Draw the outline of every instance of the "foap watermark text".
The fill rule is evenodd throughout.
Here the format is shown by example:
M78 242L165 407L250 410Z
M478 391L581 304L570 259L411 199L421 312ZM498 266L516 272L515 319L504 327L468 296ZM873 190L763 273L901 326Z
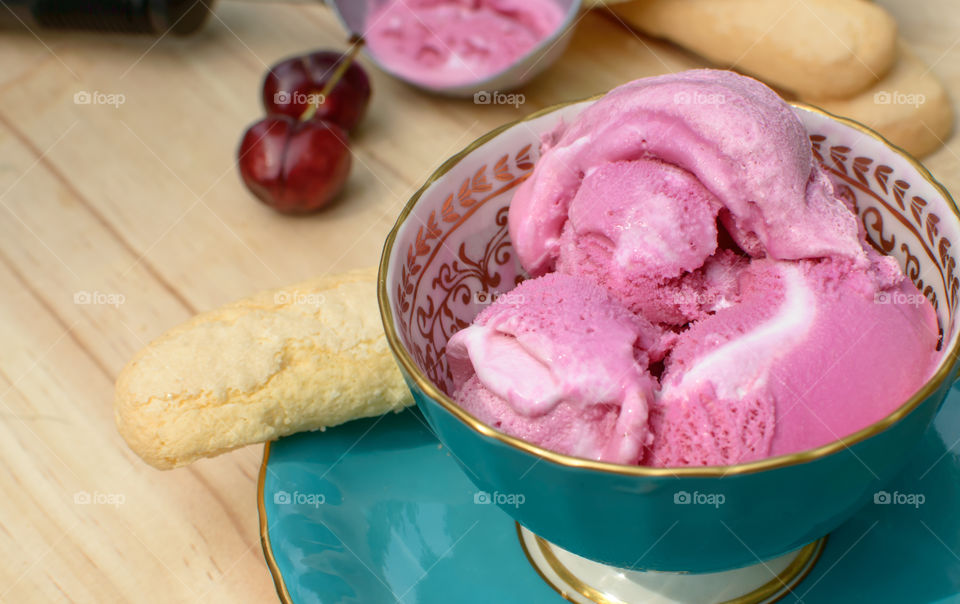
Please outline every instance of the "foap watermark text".
M124 94L120 93L108 93L96 90L92 91L79 91L74 94L73 100L75 105L107 105L117 108L126 102L126 98Z
M685 292L678 292L674 294L673 300L675 304L682 305L691 304L699 306L723 308L731 305L723 294L715 293Z
M477 491L473 497L474 504L485 505L491 504L504 505L510 505L517 507L525 503L525 495L517 493L502 493L498 491L491 493L484 491Z
M125 295L118 293L109 293L97 291L90 291L82 290L73 293L73 304L80 305L108 305L117 308L125 302Z
M473 296L473 303L482 305L489 304L498 301L507 304L522 304L524 301L524 295L511 292L500 292L476 291Z
M726 499L724 494L720 493L702 493L698 491L691 492L683 491L678 491L674 493L674 504L679 505L708 505L717 508L724 504Z
M325 96L318 92L305 93L298 91L293 92L283 91L279 91L274 94L274 103L277 105L286 105L290 104L299 105L322 105L325 101Z
M925 304L928 300L925 296L919 293L913 294L907 294L897 291L891 292L879 292L874 295L874 304L892 304L918 306Z
M517 108L525 103L525 95L518 93L505 93L498 91L479 91L474 94L474 103L480 105L511 105Z
M317 507L325 503L325 495L321 493L302 493L298 491L291 493L284 490L279 490L274 493L273 501L275 505L307 505Z
M311 292L289 291L280 291L275 294L274 299L275 304L282 305L302 305L319 306L325 303L325 297L322 293Z
M881 505L909 505L918 508L925 503L925 495L921 493L902 493L895 491L892 493L885 491L879 491L874 494L874 504Z
M674 95L674 103L678 105L720 105L725 104L725 95L721 93L711 93L709 94L698 91L690 92L679 92Z
M87 491L79 491L73 494L73 502L78 505L110 505L118 508L125 503L125 495L121 493L102 493L98 491L91 493Z
M909 105L918 107L926 102L926 96L918 93L906 93L895 90L893 91L879 91L874 94L874 103L880 105Z

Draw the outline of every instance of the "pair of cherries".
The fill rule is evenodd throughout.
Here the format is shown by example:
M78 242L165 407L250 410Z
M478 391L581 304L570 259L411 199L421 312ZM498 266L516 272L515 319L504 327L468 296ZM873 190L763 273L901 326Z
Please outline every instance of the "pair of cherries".
M330 203L344 187L350 170L351 158L348 134L363 118L370 100L371 88L367 74L354 60L356 49L347 55L329 51L321 51L284 60L272 67L265 78L262 89L262 100L267 116L254 123L246 130L238 149L238 165L245 185L259 200L281 212L294 214L312 212Z

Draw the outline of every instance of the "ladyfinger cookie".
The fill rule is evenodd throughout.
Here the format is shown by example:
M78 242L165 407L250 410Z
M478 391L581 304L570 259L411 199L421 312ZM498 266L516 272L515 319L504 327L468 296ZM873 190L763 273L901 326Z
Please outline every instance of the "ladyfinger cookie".
M916 156L923 156L938 148L949 135L953 126L954 117L950 100L942 84L933 72L904 44L900 43L898 47L898 59L889 73L872 87L849 99L833 99L821 100L809 98L803 99L832 113L854 119L876 130L890 141Z
M397 411L413 402L384 336L376 298L376 268L370 268L314 280L274 291L264 292L199 315L161 336L134 356L116 380L115 415L120 434L140 457L157 468L169 469L253 443L266 441L297 432L334 426L353 419Z
M801 96L821 98L849 97L870 86L885 74L894 62L896 47L896 22L884 9L864 0L806 0L792 4L775 0L638 0L633 2L611 5L610 9L630 26L653 36L665 38L697 53L720 66L729 67L754 75L770 84L790 90Z

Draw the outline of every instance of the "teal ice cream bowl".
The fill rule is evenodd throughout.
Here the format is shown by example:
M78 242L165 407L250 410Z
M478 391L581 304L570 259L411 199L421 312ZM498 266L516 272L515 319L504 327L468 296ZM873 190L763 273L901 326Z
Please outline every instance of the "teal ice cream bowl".
M956 373L958 352L957 303L960 291L954 242L960 242L960 213L947 192L917 161L864 126L806 105L793 106L809 134L814 155L838 182L841 193L855 199L859 218L873 244L898 260L908 276L935 306L941 331L941 361L931 379L887 417L839 440L811 450L732 466L657 468L611 464L563 455L512 437L479 421L454 403L445 347L451 335L468 324L492 298L511 289L524 276L508 239L507 214L513 193L538 161L540 137L563 121L568 123L594 100L586 100L549 108L490 132L444 163L409 201L386 240L380 267L378 297L387 338L419 408L449 454L459 462L478 490L463 494L481 504L495 503L538 538L589 560L626 569L702 573L738 568L769 560L813 543L852 516L861 507L885 496L883 488L909 457L943 401Z

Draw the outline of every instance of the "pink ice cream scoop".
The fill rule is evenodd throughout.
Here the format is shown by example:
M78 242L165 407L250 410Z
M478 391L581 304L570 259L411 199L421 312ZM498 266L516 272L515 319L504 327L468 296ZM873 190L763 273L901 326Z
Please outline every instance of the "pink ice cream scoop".
M717 214L722 207L718 199L689 172L658 160L645 158L635 161L612 162L589 170L568 207L568 219L562 230L556 267L557 271L588 276L606 287L633 311L656 323L682 325L735 301L736 273L747 264L746 260L728 250L718 250Z
M810 449L839 439L887 416L923 384L937 366L939 331L933 306L904 275L896 261L871 249L854 211L836 192L828 174L813 161L806 133L788 105L762 84L730 72L700 70L632 82L615 90L545 138L535 171L517 191L509 209L510 236L523 267L534 277L513 290L520 300L491 306L470 327L454 335L447 350L459 404L484 421L512 435L560 452L589 458L662 467L735 464Z
M643 319L629 312L602 288L586 279L556 273L536 279L528 280L481 312L472 325L456 333L448 343L447 353L459 404L483 421L514 436L567 454L620 463L637 463L650 441L648 426L648 405L652 399L653 382L646 368L652 357L660 359L664 351L658 349L659 330Z
M933 369L938 336L936 317L931 305L902 274L892 259L871 252L871 268L863 271L847 260L754 261L740 277L740 302L694 324L677 338L660 381L661 388L651 410L651 429L656 438L642 463L652 466L729 465L804 450L826 444L883 418L917 389Z
M788 105L774 92L756 80L727 71L696 70L638 80L616 88L583 112L575 122L552 136L531 177L517 190L512 202L509 223L512 241L523 266L534 276L553 270L562 253L561 234L568 220L571 204L583 188L595 185L590 176L612 163L627 162L620 174L647 170L645 163L649 157L690 172L722 205L721 221L738 245L752 256L766 255L780 260L839 255L865 261L857 237L856 219L833 193L831 181L814 162L806 132ZM690 231L690 237L708 236L704 232ZM707 243L689 239L699 250Z
M551 0L389 0L368 15L364 33L370 51L380 63L407 80L429 87L448 87L480 81L509 67L560 27L565 16L557 3Z

